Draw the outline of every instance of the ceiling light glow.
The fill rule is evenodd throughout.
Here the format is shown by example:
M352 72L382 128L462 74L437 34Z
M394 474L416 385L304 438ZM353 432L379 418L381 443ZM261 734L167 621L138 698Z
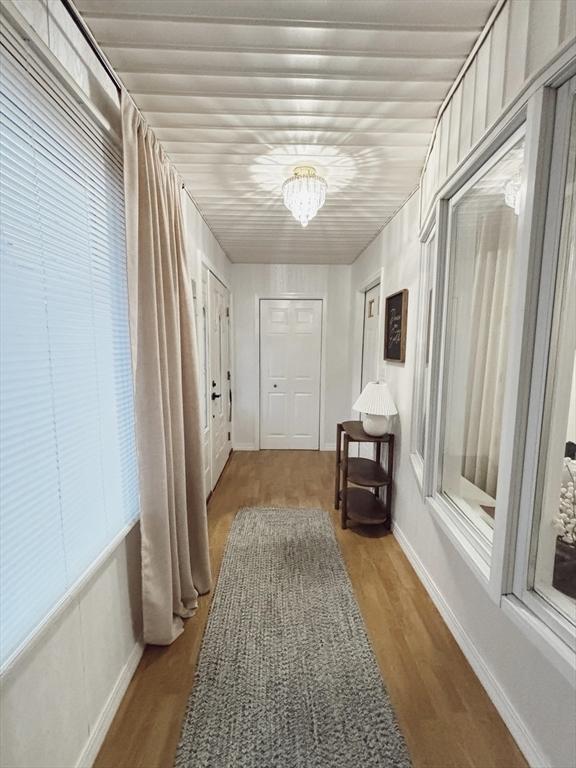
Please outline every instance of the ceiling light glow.
M294 168L293 175L284 182L282 190L284 205L290 210L294 218L305 228L311 219L316 215L318 211L325 203L327 186L325 179L317 175L315 168L311 166L299 166Z

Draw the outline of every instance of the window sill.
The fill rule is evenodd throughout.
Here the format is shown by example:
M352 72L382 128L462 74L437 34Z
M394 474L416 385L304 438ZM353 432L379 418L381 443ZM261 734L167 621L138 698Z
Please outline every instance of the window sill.
M423 461L420 455L416 452L412 452L409 456L412 469L422 498L424 498L423 491Z
M470 530L472 526L462 513L457 513L439 494L425 498L433 512L433 519L443 531L452 544L486 589L489 590L490 574L490 558L491 554L487 547L480 542L479 537Z
M29 633L15 650L6 659L0 667L0 680L4 679L17 665L36 645L44 635L75 600L79 598L85 588L110 559L135 526L140 523L140 515L138 515L123 528L88 567L82 575L68 589L34 629Z
M534 644L543 655L556 669L566 679L573 685L576 667L576 652L568 645L539 617L514 595L502 596L501 607L503 611L526 637Z

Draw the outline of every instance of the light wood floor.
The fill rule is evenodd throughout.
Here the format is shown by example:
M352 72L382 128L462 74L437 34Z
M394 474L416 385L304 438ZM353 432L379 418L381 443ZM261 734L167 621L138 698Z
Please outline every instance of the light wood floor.
M526 768L526 762L392 535L373 539L340 529L332 504L334 460L332 453L266 451L233 454L209 503L209 524L213 570L217 574L229 528L238 507L256 505L321 507L331 510L338 538L375 653L416 768ZM96 768L172 768L181 723L190 689L211 598L202 597L199 612L189 621L182 636L169 648L148 647L144 655L95 763Z

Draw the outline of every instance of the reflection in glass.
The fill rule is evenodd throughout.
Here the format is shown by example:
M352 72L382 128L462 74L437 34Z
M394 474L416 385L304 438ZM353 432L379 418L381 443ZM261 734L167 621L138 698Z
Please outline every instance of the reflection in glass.
M422 310L423 314L419 332L422 334L418 374L420 378L417 392L416 415L417 422L416 435L416 451L420 457L424 458L425 439L427 419L427 408L429 392L429 378L431 319L433 291L434 260L435 246L435 235L433 235L425 245L424 276L423 274L424 288L422 293L423 301Z
M491 541L496 502L503 402L506 379L506 369L519 211L521 202L524 144L521 139L452 205L450 229L451 255L448 296L446 373L447 377L444 447L442 473L442 491Z
M545 419L547 438L541 446L540 465L545 468L539 526L537 532L534 589L564 615L574 621L576 616L576 363L576 105L573 104L560 248L553 326L547 375Z

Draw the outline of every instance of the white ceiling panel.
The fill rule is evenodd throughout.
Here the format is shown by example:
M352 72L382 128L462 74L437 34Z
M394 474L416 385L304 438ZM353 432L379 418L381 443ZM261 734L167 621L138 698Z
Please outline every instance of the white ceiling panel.
M351 263L416 188L439 108L497 0L77 0L78 9L179 171L197 206L232 261L283 263ZM328 180L327 203L304 230L281 203L281 186L296 165L311 164Z

